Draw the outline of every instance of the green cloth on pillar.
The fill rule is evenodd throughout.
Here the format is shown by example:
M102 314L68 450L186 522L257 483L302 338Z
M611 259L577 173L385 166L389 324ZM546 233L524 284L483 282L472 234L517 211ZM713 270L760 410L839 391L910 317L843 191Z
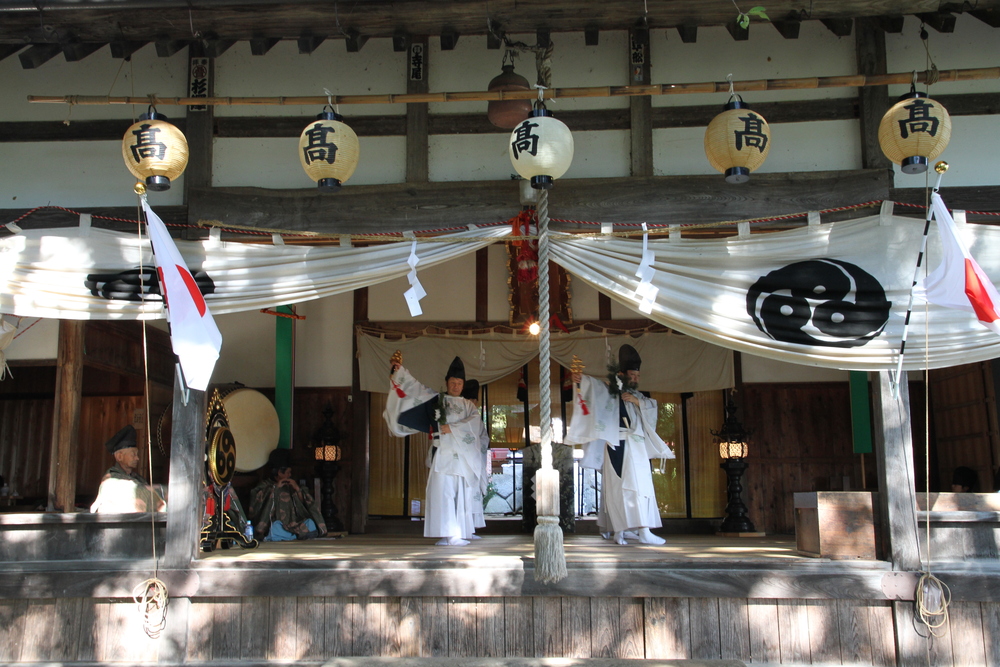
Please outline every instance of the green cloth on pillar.
M857 454L872 453L872 436L870 410L869 387L867 373L862 371L850 371L849 376L853 442L853 451Z
M278 448L290 449L292 445L292 425L294 378L294 319L280 316L276 318L275 355L275 408L278 415L280 431L279 436ZM295 314L291 306L279 306L276 310L281 313Z

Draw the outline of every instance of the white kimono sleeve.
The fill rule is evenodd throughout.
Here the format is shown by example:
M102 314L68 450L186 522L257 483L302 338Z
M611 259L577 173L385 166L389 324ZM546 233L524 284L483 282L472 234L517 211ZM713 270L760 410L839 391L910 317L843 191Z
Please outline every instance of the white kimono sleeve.
M395 436L402 437L418 433L418 431L398 423L398 419L401 413L426 402L434 398L438 393L416 381L405 368L399 367L390 378L390 387L386 405L383 416L390 432Z

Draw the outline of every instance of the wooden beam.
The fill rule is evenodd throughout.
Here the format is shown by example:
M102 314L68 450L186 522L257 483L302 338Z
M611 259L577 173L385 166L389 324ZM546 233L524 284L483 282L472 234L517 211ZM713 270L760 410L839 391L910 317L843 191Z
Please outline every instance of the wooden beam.
M34 69L39 67L50 60L57 55L62 52L62 47L58 44L36 44L20 52L18 56L23 69Z
M48 487L48 508L60 512L75 512L77 458L79 454L78 441L83 372L85 320L59 320L59 332L55 396Z
M735 41L746 41L749 37L749 27L745 28L741 26L734 20L726 23L725 27Z
M214 139L213 134L214 107L208 106L200 109L194 107L188 108L185 126L185 135L187 139L189 156L184 179L184 192L185 202L189 202L192 188L210 188L212 184L213 172ZM207 67L207 82L203 79L196 84L209 96L214 95L214 57L199 57L197 48L191 48L189 58L189 94L193 94L192 87L196 85L195 71L203 72ZM199 230L184 229L182 235L185 238L197 237Z
M536 32L536 44L540 47L548 47L551 43L551 35L550 30L546 29L537 29Z
M850 18L845 19L837 18L827 18L825 19L821 19L821 23L836 36L841 37L850 36L853 26L853 22Z
M355 53L359 52L369 39L368 35L361 34L355 29L352 28L347 31L345 38L346 50L349 53Z
M589 26L584 29L585 43L586 46L599 46L599 35L600 31L598 26Z
M880 29L887 33L897 34L902 32L904 24L905 17L901 15L889 15L883 16L872 17Z
M917 529L915 489L908 388L905 372L898 387L898 398L894 397L889 370L869 373L873 388L872 395L876 458L879 480L878 509L881 518L883 553L890 560L894 571L919 571L920 563Z
M158 37L155 41L156 52L158 57L170 57L188 45L188 41L184 40L176 40L163 37L163 38Z
M351 403L352 426L349 440L351 451L349 464L350 468L350 493L351 505L348 511L350 518L350 533L365 533L368 513L370 456L369 443L369 394L360 390L360 371L357 350L357 336L352 336L352 389L350 397ZM353 321L356 325L368 322L368 305L369 289L365 287L354 291L353 314Z
M884 87L862 87L858 89L862 163L863 168L870 169L882 168L892 170L892 163L882 152L878 138L878 131L882 116L889 107L888 90ZM857 30L855 38L857 70L859 74L868 75L883 74L887 73L887 63L885 41L885 33L879 28L876 19L859 18L855 21Z
M512 181L412 183L345 187L335 196L325 196L313 190L272 190L260 188L212 188L191 191L189 203L189 221L218 220L231 224L263 226L298 231L357 233L434 229L455 224L482 224L508 220L520 210L518 182ZM666 222L668 218L702 222L796 213L888 198L890 184L887 170L861 170L855 171L755 174L749 183L738 186L726 184L721 175L630 178L560 179L550 212L553 218L610 222ZM569 230L594 230L594 226L555 222L553 228Z
M604 320L612 320L612 303L609 295L602 293L598 293L598 303L599 319Z
M75 120L68 126L59 121L22 121L0 122L0 142L32 142L82 140L118 140L126 126L121 119L103 120ZM859 117L857 97L754 103L754 110L762 114L771 125L783 123L854 119ZM272 137L298 137L305 124L302 116L219 116L214 120L215 136L227 138ZM626 109L561 110L558 116L573 132L630 129L630 110ZM722 110L721 104L706 105L655 107L651 111L652 129L704 127ZM507 134L506 130L494 127L482 113L468 114L437 114L428 116L428 131L429 135L450 134ZM1000 115L1000 97L992 93L971 93L952 95L934 95L948 110L951 116L986 115ZM406 117L402 115L368 116L351 117L348 113L346 121L359 136L406 136ZM171 118L171 122L184 132L184 118Z
M110 47L112 57L118 59L125 59L129 57L148 43L148 41L139 41L117 40L110 43Z
M677 30L683 44L684 43L697 43L697 32L698 26L695 24L685 24L677 26Z
M476 289L475 318L477 322L484 323L488 322L489 318L489 291L488 287L489 267L489 248L482 248L476 251L475 259L476 273Z
M9 56L14 54L24 48L25 44L0 44L0 61L1 61Z
M458 32L451 28L447 28L442 31L440 37L440 47L442 51L449 51L454 49L460 36Z
M404 53L407 51L409 42L406 33L400 31L392 36L393 52Z
M956 20L956 16L949 12L943 11L941 12L919 13L916 15L922 22L931 27L940 33L953 33L955 28Z
M324 36L319 36L308 34L300 36L297 40L298 50L299 54L307 55L312 53L325 41L326 37Z
M651 121L652 106L650 97L632 97L630 101L630 121L631 175L646 177L653 175L652 128ZM650 81L650 47L649 30L645 28L633 28L628 33L629 41L628 80L630 85L648 85Z
M968 12L970 15L992 27L996 28L1000 27L1000 8L995 8L993 9L989 9L973 10Z
M204 40L204 56L214 59L219 57L223 54L236 43L234 40L225 40L214 37L210 37Z
M429 105L425 103L409 103L406 108L406 183L426 183L429 179L429 154L428 150L429 122ZM409 41L407 70L407 93L427 93L429 84L428 66L429 62L429 41L427 36L411 36Z
M206 420L207 396L204 391L188 390L186 405L179 372L175 374L173 400L165 551L162 564L168 568L187 568L197 556L203 509L202 487L205 473L204 460L206 449Z
M940 195L949 208L973 211L995 212L1000 211L1000 186L965 186L963 187L944 187L940 189ZM893 201L924 206L926 202L926 189L922 187L898 187L890 189L890 197Z
M258 37L254 37L249 40L250 42L251 54L255 56L261 56L265 55L280 41L278 38Z
M62 45L63 53L67 62L77 62L99 50L106 44L104 43L94 43L70 42Z
M771 21L778 32L786 39L797 39L799 36L801 24L800 20L796 18L787 18L789 19Z

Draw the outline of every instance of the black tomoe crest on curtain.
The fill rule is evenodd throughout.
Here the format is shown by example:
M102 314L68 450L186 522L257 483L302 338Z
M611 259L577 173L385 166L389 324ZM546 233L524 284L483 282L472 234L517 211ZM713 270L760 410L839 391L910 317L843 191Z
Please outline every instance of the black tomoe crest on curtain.
M747 292L747 311L759 329L775 340L798 344L837 347L855 347L864 345L882 332L888 320L891 304L886 297L885 290L875 277L853 264L835 259L817 259L798 262L773 270L755 282Z
M162 301L158 275L155 266L150 265L142 268L129 269L113 273L95 273L87 275L84 284L93 296L113 300L142 301ZM215 283L206 271L193 271L192 275L202 295L215 294Z

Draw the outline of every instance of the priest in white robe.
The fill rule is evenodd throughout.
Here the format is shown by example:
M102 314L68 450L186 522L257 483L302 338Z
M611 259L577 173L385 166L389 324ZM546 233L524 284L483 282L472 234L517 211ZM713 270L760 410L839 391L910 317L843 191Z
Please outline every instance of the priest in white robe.
M486 527L485 516L484 500L488 487L488 462L490 439L485 423L480 417L477 439L481 458L477 472L477 482L469 487L469 496L467 500L468 510L471 515L474 529ZM480 384L475 378L466 381L462 394L463 397L473 402L480 411ZM478 535L473 532L471 539L479 539Z
M481 420L479 411L472 402L461 397L465 376L463 362L456 356L445 377L446 392L441 394L417 382L395 357L391 364L390 391L383 416L390 431L398 437L429 431L431 440L427 461L429 471L425 495L424 536L439 538L438 546L466 546L474 531L472 516L468 509L469 488L478 484L478 466L481 458L479 436Z
M601 470L603 482L598 523L600 531L624 546L627 538L648 544L663 544L664 540L649 530L662 526L653 485L650 460L676 457L656 432L657 402L638 392L641 360L636 350L630 345L623 345L619 352L619 362L612 386L605 382L576 372L572 378L575 386L574 410L565 443L584 445L585 455L581 462L583 466Z

